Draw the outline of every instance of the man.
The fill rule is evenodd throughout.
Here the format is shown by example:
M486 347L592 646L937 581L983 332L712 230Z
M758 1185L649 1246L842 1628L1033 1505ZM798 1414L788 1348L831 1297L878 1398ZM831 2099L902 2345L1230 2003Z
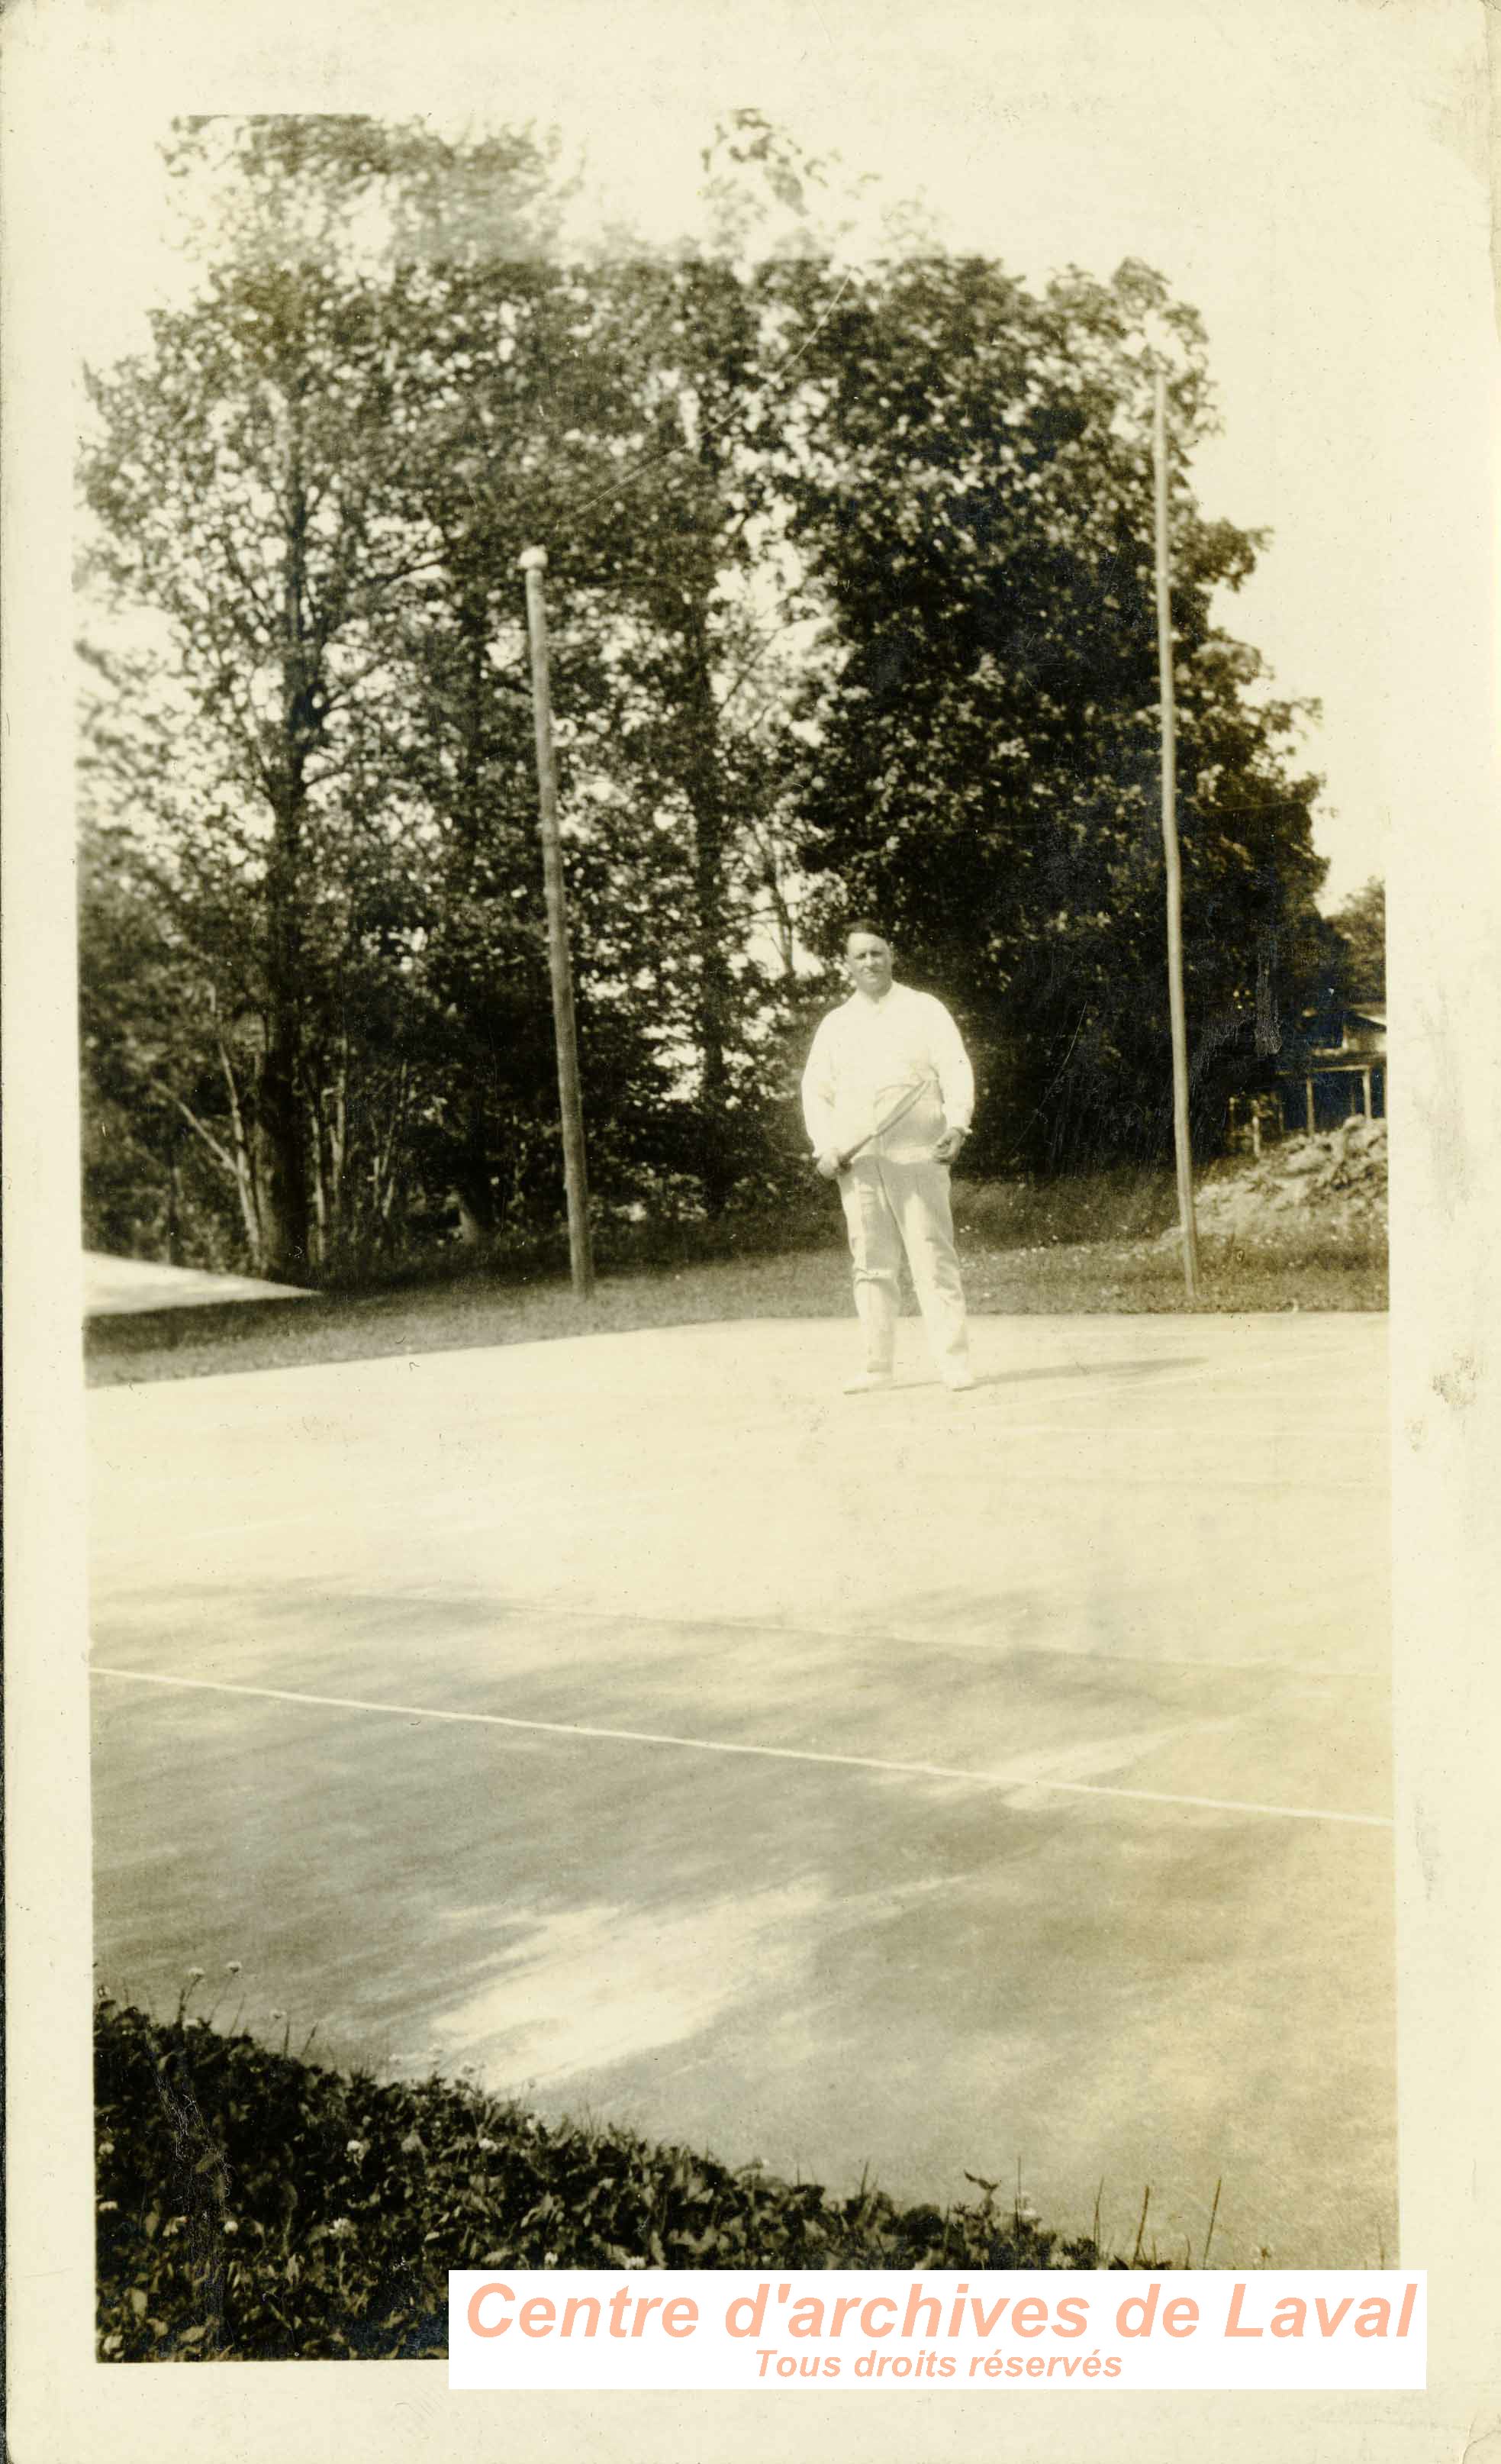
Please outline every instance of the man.
M968 1131L974 1100L973 1074L953 1018L937 999L894 982L892 944L876 924L862 917L849 926L844 961L853 989L850 999L824 1018L815 1036L802 1084L804 1115L820 1175L839 1182L853 1260L855 1298L865 1342L865 1368L844 1390L860 1394L891 1385L901 1262L904 1250L939 1373L953 1392L970 1388L965 1304L953 1242L948 1170Z

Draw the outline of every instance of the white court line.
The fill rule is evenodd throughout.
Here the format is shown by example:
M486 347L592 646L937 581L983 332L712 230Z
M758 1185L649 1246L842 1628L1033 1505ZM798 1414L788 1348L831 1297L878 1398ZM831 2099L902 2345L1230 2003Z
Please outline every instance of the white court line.
M480 1725L525 1732L755 1757L961 1782L975 1786L1013 1789L1035 1789L1227 1812L1392 1829L1389 1817L1278 1806L1041 1778L1026 1773L989 1772L654 1732L639 1732L467 1711L454 1711L351 1698L334 1698L295 1691L121 1669L94 1663L90 1674L129 1682L306 1705L461 1725Z

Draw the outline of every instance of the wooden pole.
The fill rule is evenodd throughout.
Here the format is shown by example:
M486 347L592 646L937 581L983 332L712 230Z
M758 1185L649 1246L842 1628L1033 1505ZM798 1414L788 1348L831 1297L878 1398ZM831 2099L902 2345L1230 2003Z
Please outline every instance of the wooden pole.
M1182 959L1182 875L1176 814L1176 737L1171 605L1168 549L1168 479L1166 439L1166 374L1160 365L1155 371L1153 433L1157 619L1159 652L1162 750L1162 825L1165 868L1167 957L1174 1098L1174 1135L1184 1272L1187 1297L1196 1301L1199 1292L1198 1259L1188 1102L1188 1073Z
M530 547L518 559L525 580L530 644L550 970L561 1119L572 1276L575 1292L582 1300L592 1296L595 1282L589 1225L585 1145L558 819L543 577L547 561L545 548Z

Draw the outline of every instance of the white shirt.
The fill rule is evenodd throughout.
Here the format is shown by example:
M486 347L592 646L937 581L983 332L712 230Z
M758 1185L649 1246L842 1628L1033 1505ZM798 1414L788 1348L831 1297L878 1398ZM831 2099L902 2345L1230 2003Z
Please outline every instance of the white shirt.
M935 1145L947 1129L968 1130L974 1100L973 1074L955 1022L936 998L894 982L879 1001L858 991L822 1020L814 1039L802 1082L804 1117L816 1153L843 1152L862 1138L905 1088L925 1080L928 1085L908 1111L865 1152L900 1162L931 1161Z

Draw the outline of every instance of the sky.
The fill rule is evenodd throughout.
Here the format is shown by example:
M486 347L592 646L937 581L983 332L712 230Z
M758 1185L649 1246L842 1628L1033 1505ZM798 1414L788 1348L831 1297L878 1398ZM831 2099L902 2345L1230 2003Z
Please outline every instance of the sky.
M555 129L581 176L580 229L622 221L660 240L690 233L700 219L701 150L722 114L749 104L891 199L921 198L940 237L1037 280L1070 263L1107 276L1127 254L1146 259L1206 318L1223 423L1192 473L1205 510L1271 535L1258 571L1220 619L1267 656L1278 693L1322 705L1305 757L1325 781L1315 835L1330 868L1323 902L1335 905L1386 867L1394 817L1380 725L1396 575L1385 532L1414 448L1395 360L1443 309L1444 241L1486 210L1483 88L1476 83L1475 12L1457 0L767 0L754 10L705 0L449 1L422 23L383 7L328 5L295 40L258 40L255 6L211 42L178 0L90 0L77 56L79 99L77 349L97 363L140 343L145 303L182 291L157 143L178 110L365 110L474 131L526 121ZM140 109L108 107L127 70Z

